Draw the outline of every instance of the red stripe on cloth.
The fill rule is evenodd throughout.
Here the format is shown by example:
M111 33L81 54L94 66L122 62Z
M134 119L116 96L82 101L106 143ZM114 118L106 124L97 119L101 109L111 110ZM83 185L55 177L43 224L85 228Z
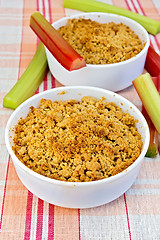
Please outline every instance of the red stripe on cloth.
M28 191L27 202L26 210L26 214L25 229L24 240L28 240L30 239L31 229L32 212L33 194L29 191ZM37 0L36 3L37 7L37 11L39 11L39 1ZM39 88L38 88L35 93L35 94L39 93ZM38 47L39 40L37 37L37 45ZM23 40L22 42L21 40L21 46L22 44Z
M36 94L40 93L39 92L39 88L38 88L35 93Z
M136 13L138 13L137 6L136 8L135 4L133 0L131 0L131 2L134 8Z
M81 236L80 225L80 209L78 209L78 219L79 231L79 240L81 240Z
M151 39L151 37L150 40L150 45L153 49L154 47L152 43Z
M51 2L52 1L48 0L49 12L49 19L50 23L52 23L52 19L51 8Z
M6 192L7 182L8 178L9 166L11 157L10 156L9 154L8 164L7 167L6 176L4 190L3 196L2 207L1 211L0 224L0 231L1 233L2 223L3 217L4 207Z
M29 191L28 190L27 205L26 210L26 214L25 229L24 240L29 240L30 238L31 227L32 211L32 210L33 194Z
M160 52L160 45L159 40L158 42L156 35L154 38L156 43L159 50Z
M131 240L131 235L130 224L129 219L128 208L126 198L125 192L124 194L124 200L126 212L127 220L128 229L129 233L129 239ZM127 6L130 11L131 11L131 9L129 5L127 0L125 0ZM134 4L133 6L136 12L136 10Z
M46 75L43 81L43 89L44 91L48 89L48 85L47 82L48 81L47 74ZM43 10L43 14L45 18L46 16L46 11L45 4L45 0L43 0L42 2Z
M141 10L141 11L145 17L145 13L139 1L136 1L139 6L139 7ZM138 9L137 12L138 14ZM134 3L133 2L133 4L134 4Z
M126 198L125 192L124 194L124 199L126 212L127 217L127 221L129 233L129 239L131 240L131 235L130 224L129 219L128 208Z
M43 16L46 17L45 8L45 0L42 0L43 13Z
M50 204L49 205L49 211L48 226L48 240L53 240L54 238L54 205Z
M125 0L125 2L127 6L128 10L132 11L132 9L131 9L127 0ZM132 4L135 11L136 12L135 6ZM132 0L131 1L132 3Z
M131 11L130 7L127 0L125 0L125 2L127 6L127 8Z
M39 11L39 0L37 0L36 3L37 7L37 11ZM35 93L36 94L40 93L39 92L39 86ZM37 47L39 43L39 38L37 36Z
M51 73L51 84L52 88L55 88L55 79Z
M37 7L37 11L39 11L39 0L36 1Z
M47 77L47 73L43 81L44 86L42 87L44 87L44 91L47 90L48 86L47 81L48 81Z
M40 199L38 199L38 205L37 216L37 220L36 235L36 240L38 240L42 239L42 235L43 223L43 211L44 201Z
M49 14L49 22L52 23L52 15L51 6L51 2L52 1L48 0ZM51 73L51 88L55 88L55 79Z
M20 53L19 64L18 77L19 80L20 76L20 72L21 68L20 65L21 67L22 54L22 50L23 36L23 31L24 31L22 28L22 35L20 49ZM23 28L24 22L24 7L23 9L23 15L22 26ZM23 2L23 7L24 5L24 0Z

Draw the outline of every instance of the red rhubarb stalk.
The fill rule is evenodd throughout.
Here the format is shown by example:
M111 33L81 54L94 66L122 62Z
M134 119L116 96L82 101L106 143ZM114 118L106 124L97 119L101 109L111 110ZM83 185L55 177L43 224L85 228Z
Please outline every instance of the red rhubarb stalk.
M148 51L145 64L145 68L151 76L155 77L159 75L160 75L160 55L150 46L148 50Z
M60 34L42 15L38 12L36 12L31 15L30 22L30 26L32 29L56 59L63 67L70 71L78 69L86 66L85 60L75 51L72 47Z

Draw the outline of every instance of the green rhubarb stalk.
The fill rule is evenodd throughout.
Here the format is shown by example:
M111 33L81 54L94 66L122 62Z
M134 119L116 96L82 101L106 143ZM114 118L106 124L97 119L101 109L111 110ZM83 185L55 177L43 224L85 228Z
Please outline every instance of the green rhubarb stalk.
M148 114L158 133L160 134L160 97L159 93L156 88L149 73L147 73L142 75L141 75L133 81L133 84Z
M149 146L147 152L145 156L151 158L155 157L157 155L158 151L158 134L150 118L145 109L143 105L142 106L142 113L146 120L147 121L150 133L150 141Z
M158 80L157 85L157 89L160 95L160 74L157 78ZM160 156L160 135L158 135L158 150Z
M158 152L160 156L160 136L158 134Z
M69 8L87 12L103 12L112 13L130 18L136 21L142 25L148 32L154 35L155 35L160 32L160 22L142 15L140 15L134 12L128 11L130 10L123 9L119 7L108 4L102 2L91 0L64 0L63 5L65 8Z
M3 100L3 106L7 108L16 109L20 104L33 95L43 80L48 68L46 55L44 45L40 42L38 46L35 54L29 65L25 71L20 78L13 87L6 95Z
M146 157L152 158L156 156L158 152L158 134L156 129L150 118L145 109L144 105L142 105L142 113L146 120L148 124L150 133L150 141L148 149L146 155ZM152 77L152 80L155 86L158 91L158 87L159 77Z

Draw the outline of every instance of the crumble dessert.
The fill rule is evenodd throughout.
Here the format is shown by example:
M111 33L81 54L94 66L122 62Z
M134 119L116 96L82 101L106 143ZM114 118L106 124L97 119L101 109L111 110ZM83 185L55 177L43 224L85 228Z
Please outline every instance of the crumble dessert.
M93 21L90 19L86 19L81 18L77 19L69 19L67 25L63 26L58 29L59 32L69 43L85 60L87 64L108 64L121 62L129 59L135 56L140 52L141 52L144 47L143 43L130 27L122 23L117 24L113 22L105 23L104 24Z
M78 182L82 182L93 181L110 177L124 170L129 166L137 159L141 152L143 143L135 125L136 121L128 112L123 112L120 107L111 102L107 102L104 98L98 99L89 96L85 96L79 101L75 100L59 101L52 102L51 100L41 99L39 107L36 108L32 106L27 116L20 119L14 130L13 151L21 162L34 171L47 177L63 181Z

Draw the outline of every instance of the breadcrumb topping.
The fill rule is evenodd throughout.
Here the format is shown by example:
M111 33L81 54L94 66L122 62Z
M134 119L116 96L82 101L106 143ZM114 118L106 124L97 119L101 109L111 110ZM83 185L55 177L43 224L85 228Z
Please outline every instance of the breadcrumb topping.
M58 29L59 33L65 38L74 49L76 51L84 58L87 64L108 64L121 62L129 59L135 56L140 52L141 52L144 47L144 45L137 35L131 30L129 26L127 26L122 23L117 24L113 22L103 24L89 19L78 18L80 19L69 19L67 25L63 26Z
M128 112L124 112L112 102L107 102L105 98L97 99L89 96L85 96L79 101L75 100L59 101L52 102L51 100L41 99L39 107L35 108L31 106L27 117L20 119L14 130L13 151L21 162L34 171L47 177L59 180L73 182L85 182L98 180L110 177L124 170L136 160L140 154L142 149L142 144L141 135L139 134L135 125L136 121Z

